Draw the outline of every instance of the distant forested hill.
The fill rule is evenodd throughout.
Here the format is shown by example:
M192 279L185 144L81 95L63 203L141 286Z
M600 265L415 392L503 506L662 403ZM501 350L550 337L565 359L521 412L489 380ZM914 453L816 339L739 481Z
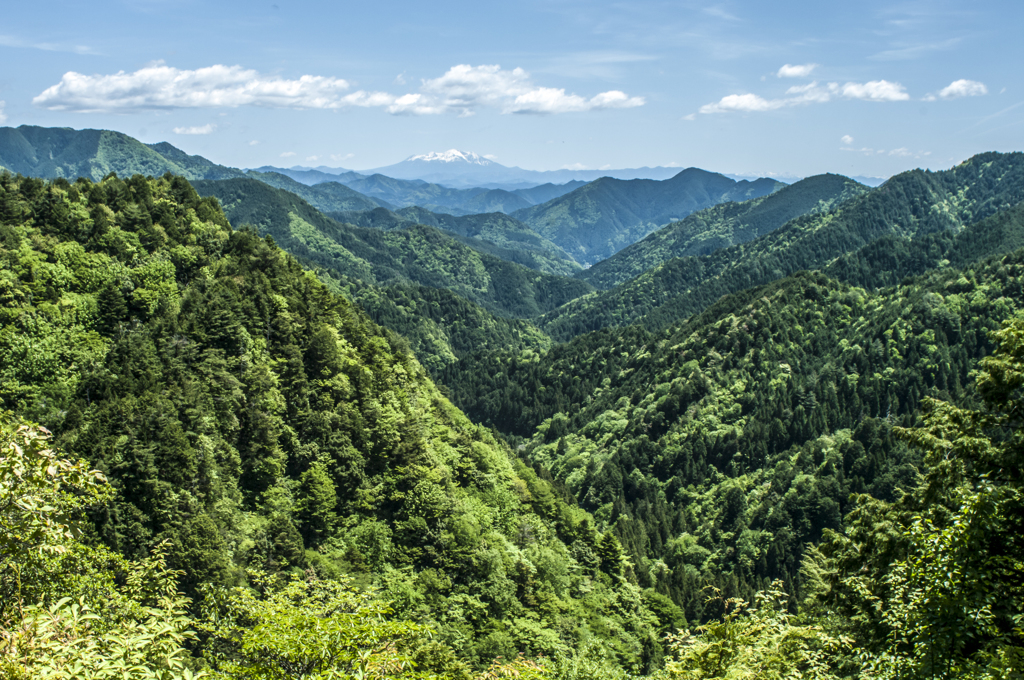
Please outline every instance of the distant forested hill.
M709 254L721 248L749 241L773 231L792 219L807 214L826 212L844 201L868 191L867 187L840 175L827 174L804 179L766 196L745 201L725 203L698 211L679 222L673 223L652 233L579 274L580 278L600 289L607 289L640 275L648 270L673 258Z
M947 231L957 233L964 228L1024 200L1024 154L981 154L947 171L931 172L916 170L897 175L878 188L842 204L825 213L805 215L758 239L719 250L709 255L672 259L617 287L578 300L541 318L541 325L553 338L563 339L601 327L642 322L652 328L662 328L708 307L721 297L786 276L800 270L824 267L836 258L853 253L886 236L912 240Z
M667 180L622 180L602 178L542 204L517 211L512 215L558 245L582 265L590 265L608 257L664 225L683 218L697 210L728 201L740 201L766 195L785 185L768 179L737 182L722 175L690 168Z
M125 177L135 174L159 176L168 172L191 179L219 179L242 176L241 170L221 166L199 156L191 156L165 142L149 146L123 133L107 130L52 128L24 125L17 128L0 127L0 165L15 173L44 178L64 177L72 181L81 175L97 181L113 171Z
M446 288L500 315L523 318L533 317L588 292L591 287L582 281L540 273L474 250L435 228L422 225L391 231L361 228L341 224L325 216L291 193L273 188L252 179L242 178L216 182L194 182L198 192L218 197L228 217L236 224L253 224L264 234L270 234L288 251L337 275L377 284L406 281L437 288Z
M396 211L380 209L357 212L333 212L327 214L339 221L359 226L390 230L403 228L418 224L428 225L473 241L462 241L477 249L493 247L501 251L500 257L546 273L572 275L580 270L580 266L555 244L540 236L526 225L511 217L499 212L460 216L432 212L422 207L407 207Z

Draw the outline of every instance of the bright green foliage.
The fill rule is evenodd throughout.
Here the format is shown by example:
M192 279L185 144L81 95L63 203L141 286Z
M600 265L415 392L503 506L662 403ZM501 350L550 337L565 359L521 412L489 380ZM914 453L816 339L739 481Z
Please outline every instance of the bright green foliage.
M982 361L976 384L985 408L973 411L935 400L928 402L922 427L897 431L926 451L927 482L918 495L927 504L905 530L906 557L896 562L886 579L892 592L882 617L889 628L889 649L875 664L879 677L1006 677L1009 672L1024 673L1024 477L1024 433L1020 406L1024 401L1024 316L1010 319L995 335L997 351Z
M178 585L190 596L203 584L236 585L250 567L273 573L311 571L326 580L349 574L359 585L380 587L400 618L434 628L437 642L467 667L483 667L497 656L562 654L591 637L606 646L614 663L627 667L657 646L656 621L627 570L615 583L594 552L601 537L586 514L570 507L550 482L516 460L510 449L456 410L426 376L401 337L384 331L273 244L252 231L232 231L214 199L201 199L181 177L52 183L0 174L0 187L14 220L0 225L0 402L44 423L70 458L83 457L108 478L117 496L93 514L90 538L129 558L142 558L158 542L167 541L167 565L183 572ZM78 585L61 583L47 602L76 594Z
M219 678L263 680L350 678L417 677L407 651L410 643L427 632L416 624L389 620L392 611L387 604L368 593L361 593L340 581L290 579L280 580L254 573L250 575L253 588L242 587L231 589L205 588L201 606L203 617L200 628L203 633L202 654Z
M107 603L92 603L65 597L48 606L44 605L25 607L20 621L14 621L6 631L0 631L0 672L9 679L68 680L190 680L206 675L193 673L188 664L190 656L184 646L195 637L187 611L189 600L177 592L177 572L167 570L163 554L159 550L156 554L133 565L120 592L122 607L112 607Z
M41 427L6 419L0 425L0 568L6 569L32 552L60 552L62 543L74 537L72 515L81 509L101 500L106 490L104 475L88 469L84 461L73 462L61 458L50 446L50 433Z
M702 680L706 678L777 680L796 678L811 680L831 680L839 678L830 667L830 659L850 642L832 636L817 626L801 624L787 609L787 596L781 589L781 583L774 583L771 590L758 594L754 608L741 600L731 599L725 603L725 613L722 619L699 627L692 635L688 630L669 637L675 658L666 665L667 676L684 680Z

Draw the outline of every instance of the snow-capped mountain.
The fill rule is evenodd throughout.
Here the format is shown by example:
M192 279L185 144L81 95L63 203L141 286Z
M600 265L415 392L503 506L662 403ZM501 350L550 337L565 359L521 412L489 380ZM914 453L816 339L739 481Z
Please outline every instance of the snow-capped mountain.
M573 180L591 181L605 175L626 179L641 178L666 179L679 172L680 168L644 168L624 170L573 170L535 171L505 166L476 153L452 149L444 152L434 152L411 156L403 161L390 166L358 171L365 175L379 174L398 179L421 180L457 188L472 187L499 187L508 189L521 188L547 183L562 184Z
M473 152L465 152L455 149L451 149L444 152L432 152L425 154L409 156L404 162L422 161L427 162L460 163L466 163L483 166L492 165L496 165L494 162Z

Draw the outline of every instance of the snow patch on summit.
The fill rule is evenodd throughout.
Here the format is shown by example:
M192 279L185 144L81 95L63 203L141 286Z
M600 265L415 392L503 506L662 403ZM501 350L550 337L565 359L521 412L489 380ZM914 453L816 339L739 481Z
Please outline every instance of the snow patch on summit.
M427 154L410 156L406 161L444 162L444 163L463 162L471 164L484 166L493 164L493 162L473 152L463 152L456 149L452 149L444 152L431 152Z

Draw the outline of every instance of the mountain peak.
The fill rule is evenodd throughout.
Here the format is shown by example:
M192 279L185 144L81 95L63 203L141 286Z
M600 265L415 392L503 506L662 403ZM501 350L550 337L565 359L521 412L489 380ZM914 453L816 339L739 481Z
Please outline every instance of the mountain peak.
M410 161L442 162L447 163L460 162L477 165L492 165L491 161L472 152L465 152L453 149L443 152L431 152L427 154L417 155L412 156L405 160Z

